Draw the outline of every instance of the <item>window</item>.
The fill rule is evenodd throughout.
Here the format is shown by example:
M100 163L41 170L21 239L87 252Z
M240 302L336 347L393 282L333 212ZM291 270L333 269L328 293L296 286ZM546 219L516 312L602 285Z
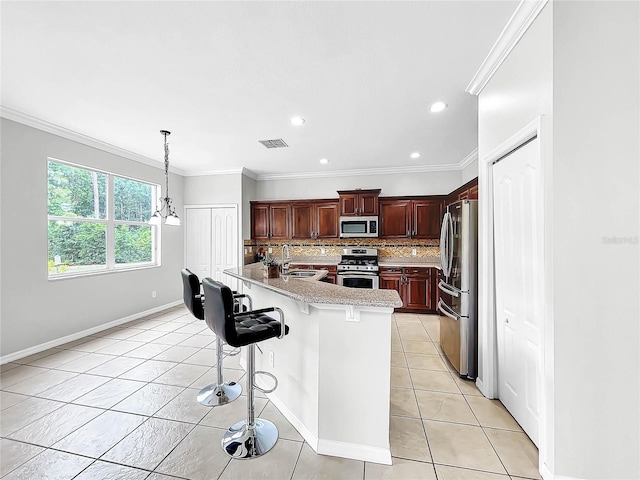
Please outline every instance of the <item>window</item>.
M157 243L158 227L147 224L155 207L157 186L148 183L49 159L48 164L48 271L51 278L87 273L106 272L121 269L157 265Z

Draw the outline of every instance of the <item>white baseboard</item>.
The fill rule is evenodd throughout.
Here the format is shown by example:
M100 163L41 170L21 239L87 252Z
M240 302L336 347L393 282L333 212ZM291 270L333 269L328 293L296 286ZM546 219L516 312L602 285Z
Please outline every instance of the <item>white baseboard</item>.
M292 425L300 434L314 451L318 452L318 439L293 413L290 409L283 404L283 403L274 393L267 394L268 398L281 413Z
M317 453L320 454L352 459L388 465L392 465L392 461L390 448L379 448L358 444L327 440L320 439L318 445Z
M585 480L580 478L574 477L558 476L553 474L548 468L546 464L542 464L540 468L541 469L540 473L543 479L546 480Z
M300 434L314 451L319 454L383 464L388 465L392 465L390 448L379 448L358 444L327 440L320 439L309 430L282 402L274 393L267 395L269 399Z
M184 300L179 300L173 302L125 317L88 329L56 339L37 345L0 357L0 365L20 359L46 350L108 329L167 309L182 304Z

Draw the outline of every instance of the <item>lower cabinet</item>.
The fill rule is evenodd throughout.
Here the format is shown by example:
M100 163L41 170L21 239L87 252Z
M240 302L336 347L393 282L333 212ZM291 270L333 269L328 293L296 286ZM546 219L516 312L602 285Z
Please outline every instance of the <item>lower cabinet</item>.
M380 267L380 288L387 289L393 289L398 291L404 307L395 309L399 312L418 313L436 312L437 280L437 269L429 267Z
M329 283L336 284L337 282L337 265L324 265L296 264L292 264L291 268L301 269L322 270L327 270L328 273L324 280Z

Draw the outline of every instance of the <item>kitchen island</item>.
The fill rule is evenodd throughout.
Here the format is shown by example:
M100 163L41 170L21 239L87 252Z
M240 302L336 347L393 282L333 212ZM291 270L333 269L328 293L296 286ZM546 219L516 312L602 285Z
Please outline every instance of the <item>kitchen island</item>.
M245 293L251 296L254 309L276 306L284 311L286 324L290 327L290 333L283 340L273 339L262 342L256 356L256 369L273 373L278 379L278 388L267 396L317 453L391 465L389 437L391 332L393 308L403 305L396 291L388 290L374 290L352 289L318 281L320 275L309 279L295 278L284 275L278 278L264 278L261 264L252 264L240 268L225 270L224 273L242 281ZM257 375L257 383L266 388L270 387L268 378L263 384Z

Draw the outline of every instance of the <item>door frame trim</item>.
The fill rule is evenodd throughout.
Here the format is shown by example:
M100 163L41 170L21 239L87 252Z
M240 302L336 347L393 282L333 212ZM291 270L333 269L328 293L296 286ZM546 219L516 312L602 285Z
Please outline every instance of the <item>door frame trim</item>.
M553 428L554 410L554 364L553 337L554 327L552 293L552 235L551 225L552 215L552 135L551 118L541 115L512 135L491 151L479 156L479 247L478 258L479 292L478 345L479 365L477 386L487 398L498 398L498 353L495 303L494 248L493 226L494 222L493 187L493 165L497 161L536 136L539 141L540 164L539 187L542 203L540 218L542 245L539 254L540 267L537 280L539 286L538 305L542 320L540 324L540 369L538 381L539 387L539 471L554 472L554 432Z

